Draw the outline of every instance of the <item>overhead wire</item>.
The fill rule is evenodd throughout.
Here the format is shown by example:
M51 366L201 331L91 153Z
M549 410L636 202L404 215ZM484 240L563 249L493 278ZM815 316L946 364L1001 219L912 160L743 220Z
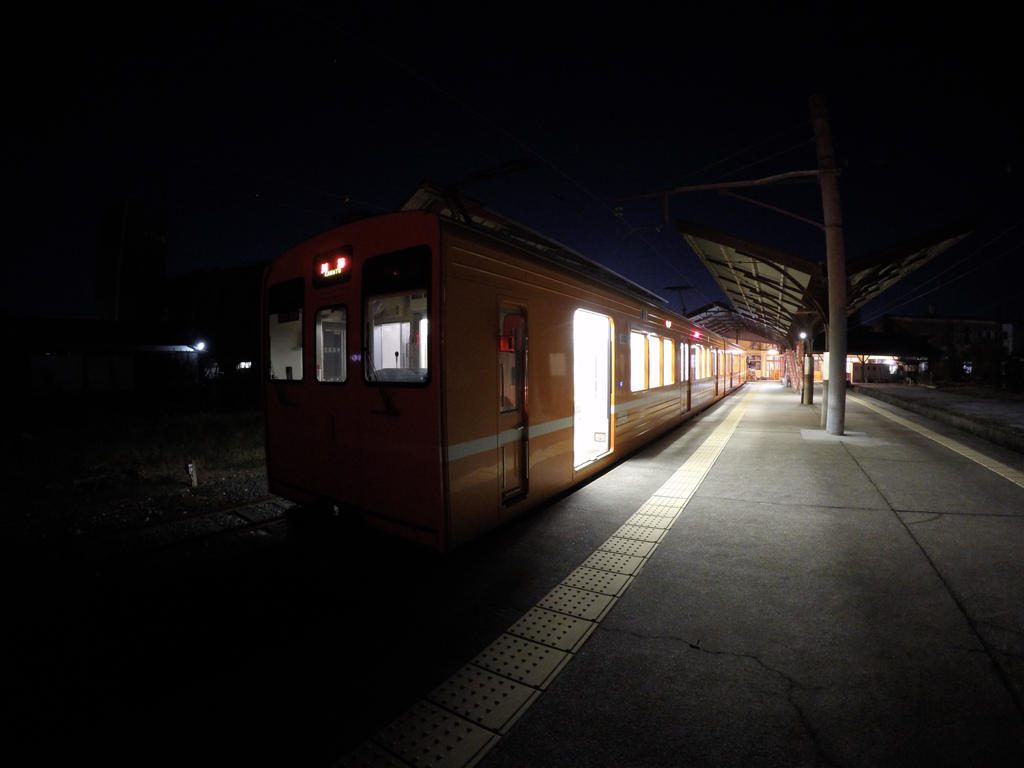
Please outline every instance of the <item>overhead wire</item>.
M699 176L709 170L729 161L765 144L791 134L798 125L806 127L806 121L799 121L791 124L770 136L761 139L697 169L684 174L681 180L689 180ZM724 180L729 176L752 165L757 164L774 156L772 155L752 163L726 172L715 179ZM803 141L795 147L804 146Z
M532 147L458 96L452 93L421 73L409 67L399 60L378 50L377 55L406 72L442 95L456 103L482 121L493 126L505 137L526 151L546 167L579 190L592 202L617 219L626 227L630 229L630 225L619 209L597 194L586 185L560 167L556 165ZM638 238L662 261L688 282L693 282L692 278L667 257L645 237ZM706 299L710 298L702 291L696 289Z
M478 120L491 126L507 139L520 147L558 176L581 192L591 203L595 204L621 222L628 232L635 229L622 213L621 208L613 205L597 194L585 184L543 155L533 147L462 98L423 73L409 66L401 60L385 52L378 46L368 46L372 53L449 100L457 104ZM781 131L730 154L695 171L690 175L703 172L744 154L752 149L792 132L794 125L790 125ZM689 283L695 282L679 266L676 262L665 255L647 237L639 236L640 241L663 262ZM806 140L797 144L753 161L727 173L735 173L793 151L806 145ZM703 291L695 287L698 294L710 302L709 298ZM799 125L805 125L806 121L801 121Z
M1020 218L936 274L930 277L915 287L910 293L875 310L866 318L861 321L867 323L874 321L893 309L918 300L964 278L992 262L1003 258L1022 246L1015 246L1001 252L994 257L988 256L973 267L932 288L927 287L932 283L968 261L976 259L979 254L994 243L1024 224L1024 218Z
M894 305L891 308L918 300L962 279L988 265L983 261L973 267L929 290L921 292ZM1020 250L1022 246L1015 246L1004 251L997 255L996 259L1000 259L1010 254Z
M805 140L798 143L746 164L730 171L723 177L723 180L729 176L732 176L740 172L769 161L776 158L793 152L799 149L806 149L809 142Z

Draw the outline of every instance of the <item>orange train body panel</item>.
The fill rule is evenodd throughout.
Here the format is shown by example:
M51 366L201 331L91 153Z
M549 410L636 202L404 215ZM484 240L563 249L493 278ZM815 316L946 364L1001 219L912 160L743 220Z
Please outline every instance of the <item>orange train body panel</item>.
M455 548L602 471L736 388L742 380L722 363L731 345L651 301L638 286L606 277L597 281L577 264L565 265L544 252L431 212L408 211L354 222L319 236L286 252L268 267L265 278L263 336L268 477L272 491L302 503L326 502L359 511L375 526L441 550ZM723 352L702 378L696 378L696 345ZM640 340L649 352L643 385L638 387L631 343Z

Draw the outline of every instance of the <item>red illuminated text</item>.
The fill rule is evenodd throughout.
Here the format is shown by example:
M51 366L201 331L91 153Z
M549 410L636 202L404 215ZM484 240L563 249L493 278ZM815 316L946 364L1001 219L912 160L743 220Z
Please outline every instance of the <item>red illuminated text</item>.
M348 267L348 257L340 256L335 259L321 262L319 271L322 277L331 277L342 273Z

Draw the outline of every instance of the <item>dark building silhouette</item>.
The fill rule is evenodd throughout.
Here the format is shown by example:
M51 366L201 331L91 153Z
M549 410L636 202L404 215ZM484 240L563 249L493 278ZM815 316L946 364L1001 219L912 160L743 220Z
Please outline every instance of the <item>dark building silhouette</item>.
M102 213L97 257L96 312L100 320L149 324L162 318L164 302L163 292L167 257L167 218L164 212L134 200L125 200L107 206Z
M939 382L973 382L1017 388L1017 376L1011 374L1019 359L1014 323L991 319L929 315L925 316L884 316L875 328L887 337L914 337L926 344L930 351L927 355L931 381Z
M240 362L253 362L259 357L260 310L263 264L255 264L241 267L198 271L170 278L167 282L167 321L171 326L207 343L209 356L217 360L222 370L235 369Z
M257 378L259 355L263 263L240 267L198 271L170 278L167 282L167 323L192 343L202 340L206 345L199 359L199 377L215 383L219 406L256 408L260 402Z

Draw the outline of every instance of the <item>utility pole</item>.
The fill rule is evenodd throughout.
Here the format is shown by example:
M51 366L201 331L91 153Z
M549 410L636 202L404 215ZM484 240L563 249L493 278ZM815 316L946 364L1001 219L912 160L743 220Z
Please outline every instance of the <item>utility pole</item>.
M838 184L838 174L824 99L818 94L809 99L816 145L825 227L829 317L828 325L829 381L827 402L822 405L827 408L826 433L836 435L843 435L845 427L847 334L847 281Z

